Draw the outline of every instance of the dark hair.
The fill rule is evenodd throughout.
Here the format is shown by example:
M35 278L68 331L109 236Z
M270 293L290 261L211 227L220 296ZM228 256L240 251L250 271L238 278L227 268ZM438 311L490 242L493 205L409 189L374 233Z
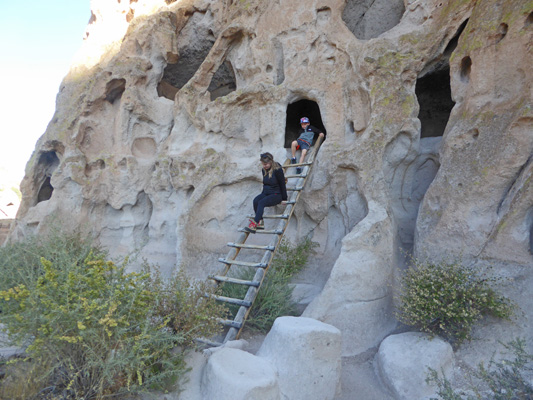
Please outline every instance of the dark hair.
M274 159L273 155L270 153L267 152L260 154L260 160L263 162L272 162Z
M271 163L271 167L269 171L268 172L269 177L272 177L273 172L278 169L281 168L280 164L275 161L273 155L270 153L267 152L260 154L260 161L264 163L272 162Z

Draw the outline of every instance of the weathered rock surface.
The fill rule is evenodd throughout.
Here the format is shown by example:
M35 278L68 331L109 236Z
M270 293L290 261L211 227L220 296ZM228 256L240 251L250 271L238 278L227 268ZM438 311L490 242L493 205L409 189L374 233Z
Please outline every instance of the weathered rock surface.
M28 163L21 189L23 198L11 239L46 231L47 224L54 219L89 230L118 257L133 252L155 264L167 275L180 266L201 279L219 268L216 261L252 209L251 200L260 190L258 155L267 150L282 162L288 153L287 145L296 137L299 118L304 115L325 129L328 135L287 232L292 241L308 235L321 246L297 282L324 288L304 314L336 326L343 333L343 355L355 355L377 345L394 327L391 296L394 274L403 264L402 249L430 259L458 256L475 263L496 263L499 272L521 283L503 290L525 307L533 288L533 195L531 186L533 141L532 68L533 5L528 0L416 0L412 1L304 0L265 1L149 0L112 2L92 1L93 14L82 49L59 91L56 112ZM510 331L532 341L532 311L526 307L523 321Z
M397 400L422 400L436 395L436 388L426 382L428 367L449 378L452 374L453 364L453 351L451 345L438 337L432 338L428 334L410 332L389 336L381 342L375 361L377 370L383 382Z
M205 368L202 383L203 398L209 400L280 400L280 394L276 372L275 368L268 361L241 350L230 348L224 348L211 355Z
M304 312L304 316L318 319L339 328L343 333L343 356L355 355L379 344L381 340L395 328L396 324L392 316L392 301L390 292L393 275L393 254L389 251L392 247L392 233L391 220L386 211L376 203L369 203L369 214L343 240L342 251L334 266L329 279L321 293Z
M533 133L531 82L533 78L533 70L527 66L532 58L530 13L524 3L487 1L485 7L475 7L465 30L476 35L461 35L458 46L450 60L452 94L456 103L450 116L440 156L440 168L423 201L417 222L415 245L419 255L437 256L451 253L471 257L484 257L521 263L531 263L530 233L533 226L531 216L533 194L530 180L532 173Z
M292 400L321 399L325 400L334 399L340 388L341 362L341 332L335 327L310 318L298 317L279 317L274 324L256 355L269 361L277 370L280 391L283 399Z

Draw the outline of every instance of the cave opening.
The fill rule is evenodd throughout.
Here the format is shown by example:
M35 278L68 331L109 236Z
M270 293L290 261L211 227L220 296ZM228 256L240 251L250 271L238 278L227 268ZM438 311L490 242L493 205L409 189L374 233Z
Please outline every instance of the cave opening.
M323 124L319 106L315 101L304 99L288 104L286 114L285 139L284 148L290 148L292 142L298 138L301 127L299 122L301 117L308 117L311 125L321 130L326 134L327 134L326 130Z
M449 64L447 68L431 72L422 77L417 80L415 90L416 95L419 105L419 111L418 118L421 123L421 138L442 136L446 126L452 109L455 104L452 99L451 94Z
M236 83L235 74L232 66L230 62L226 59L220 66L214 75L208 89L210 96L211 101L212 101L219 97L225 96L230 93L236 90Z
M180 33L180 42L183 45L178 45L178 55L174 55L170 57L167 65L164 70L163 75L157 87L157 92L159 96L174 100L175 95L194 75L209 53L214 44L216 39L211 28L213 21L212 15L208 12L195 11L189 19L187 23Z
M106 84L105 100L113 104L116 100L121 98L126 86L126 79L114 79Z
M463 82L467 83L469 82L471 70L472 62L471 58L468 55L461 60L460 69L460 77Z
M59 165L60 161L55 151L47 151L42 153L39 158L36 170L36 175L35 179L36 183L39 187L35 204L48 200L51 198L54 189L51 183L51 177L53 173Z
M527 17L525 21L524 26L526 28L532 25L533 23L533 12L531 12Z

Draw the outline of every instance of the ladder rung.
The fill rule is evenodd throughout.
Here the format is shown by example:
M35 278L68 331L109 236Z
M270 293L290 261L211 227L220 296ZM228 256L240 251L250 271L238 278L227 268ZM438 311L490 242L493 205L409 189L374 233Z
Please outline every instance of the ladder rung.
M307 177L307 174L298 174L294 175L285 175L285 178L303 178Z
M249 307L253 304L249 301L247 301L239 299L222 296L218 295L210 294L206 294L206 297L209 297L214 299L220 301L228 303L246 307Z
M281 230L256 230L256 234L275 234L279 235L283 234L283 231ZM248 232L244 230L244 228L239 228L238 231L241 232Z
M264 215L263 218L266 219L288 219L289 215L287 214L278 214L276 215ZM247 218L252 218L255 216L253 215L247 215ZM259 229L258 231L260 231Z
M218 319L218 322L221 324L225 326L232 327L238 329L240 329L243 325L244 324L231 320Z
M197 338L193 340L197 343L202 344L213 347L219 347L223 345L223 343L217 342L212 341L204 338Z
M287 191L299 191L303 190L303 187L298 187L294 188L287 188Z
M227 243L227 246L236 248L251 249L263 250L274 251L276 247L272 246L250 245L244 244L238 244L230 242L231 243Z
M227 260L223 258L219 258L219 260L218 261L225 264L234 265L246 266L250 267L265 268L267 267L267 264L263 263L259 263L249 262L234 260Z
M247 280L243 280L235 278L225 276L221 276L213 275L208 278L221 282L223 282L237 284L258 287L260 284L260 282L253 281Z
M303 163L289 164L285 166L282 167L287 168L303 166L306 166L314 164L311 162L305 162Z

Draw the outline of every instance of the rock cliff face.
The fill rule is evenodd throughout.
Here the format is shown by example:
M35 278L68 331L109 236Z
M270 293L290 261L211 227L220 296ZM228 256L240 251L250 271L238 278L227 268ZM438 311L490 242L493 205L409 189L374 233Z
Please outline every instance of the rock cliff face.
M60 87L55 114L27 166L22 188L23 199L12 238L42 231L55 217L67 224L89 228L116 256L134 251L169 273L180 266L202 278L218 267L215 262L251 210L251 200L260 190L258 155L267 150L283 161L303 115L328 133L309 184L302 196L288 234L294 239L308 235L321 246L310 267L299 279L324 288L304 313L335 326L343 332L343 356L355 355L375 346L396 327L391 314L394 272L403 265L402 250L435 259L454 256L483 265L490 262L519 283L507 293L524 306L531 299L533 230L532 155L533 149L532 70L533 2L526 0L274 0L172 0L93 1L93 13L79 57ZM531 337L532 306L517 326L498 329L503 339L510 331Z

